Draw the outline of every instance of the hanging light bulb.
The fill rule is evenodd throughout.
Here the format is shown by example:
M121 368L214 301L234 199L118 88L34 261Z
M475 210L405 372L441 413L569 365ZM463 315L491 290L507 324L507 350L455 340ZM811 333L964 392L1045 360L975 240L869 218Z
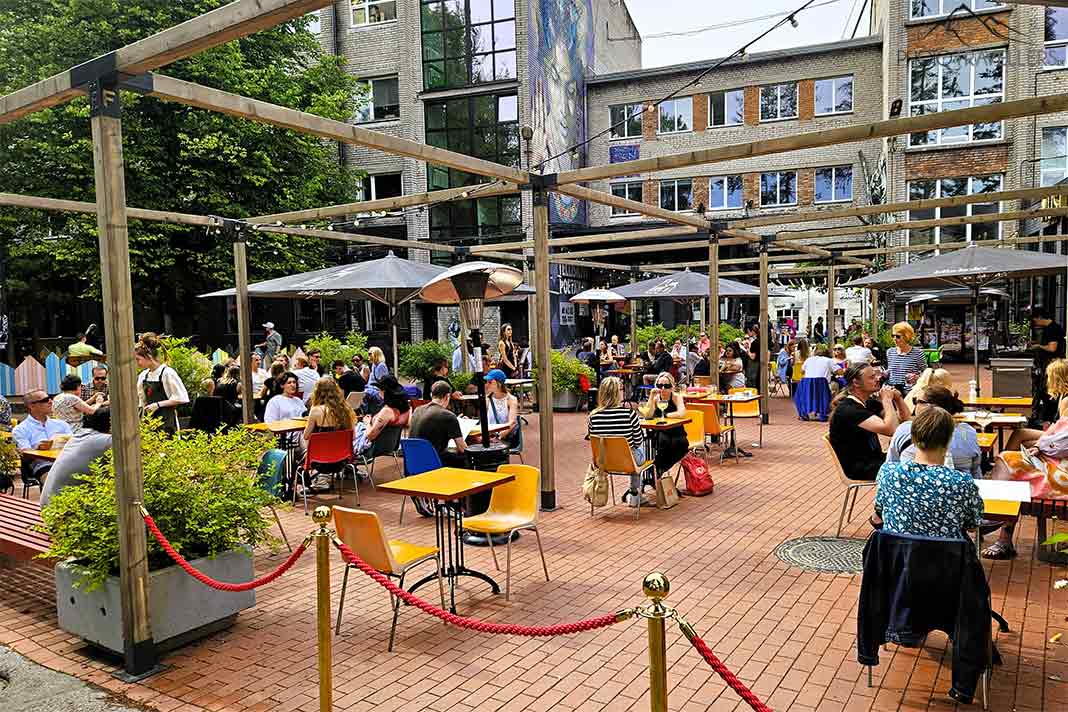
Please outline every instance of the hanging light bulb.
M788 19L793 28L798 28L799 24L795 17L792 14Z

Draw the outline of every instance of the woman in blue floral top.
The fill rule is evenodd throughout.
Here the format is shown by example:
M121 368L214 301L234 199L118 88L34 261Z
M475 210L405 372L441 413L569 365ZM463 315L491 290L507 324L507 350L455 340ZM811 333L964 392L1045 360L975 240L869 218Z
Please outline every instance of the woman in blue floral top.
M952 416L942 408L928 407L912 421L912 440L917 450L914 462L887 462L880 469L877 479L876 509L881 509L884 531L925 537L960 538L963 530L977 527L985 506L971 476L944 464L955 425Z

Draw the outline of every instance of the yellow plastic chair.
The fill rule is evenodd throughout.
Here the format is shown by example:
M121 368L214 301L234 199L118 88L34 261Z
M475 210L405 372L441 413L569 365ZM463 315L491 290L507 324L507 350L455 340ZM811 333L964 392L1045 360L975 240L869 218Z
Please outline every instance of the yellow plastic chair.
M726 447L726 437L729 433L734 438L734 426L720 422L719 405L715 403L700 403L692 402L687 404L687 414L698 413L702 415L705 437L711 436L717 438L722 448ZM735 457L737 463L740 457L735 446ZM723 460L725 449L720 454L720 463Z
M438 548L418 545L401 540L388 540L378 516L375 512L334 506L332 511L338 537L365 562L387 576L398 579L398 585L403 589L406 573L423 562L433 562L437 571L441 607L445 607L444 588L441 576L442 565ZM345 571L339 604L335 633L339 635L349 572L355 567L350 564L345 566ZM388 649L392 653L401 600L390 594L393 613Z
M849 478L845 473L830 441L829 434L824 434L823 440L830 457L833 467L841 482L846 486L845 495L842 505L838 527L836 533L836 537L840 536L844 524L851 520L859 489L876 486L876 481L858 480ZM848 519L846 515L846 506L849 502ZM852 493L852 502L850 503L850 493Z
M759 424L759 447L762 447L763 416L761 410L761 400L756 400L744 403L732 403L734 419L745 418L749 419L756 418ZM728 395L739 394L758 395L758 389L747 387L729 389Z
M591 435L590 437L595 463L609 478L611 502L615 503L614 482L611 476L624 476L629 477L638 474L644 475L646 471L653 469L654 463L648 459L640 465L636 463L627 438L618 436L606 437ZM635 508L635 519L639 518L641 506ZM593 506L591 502L591 517L593 514Z
M704 413L700 410L691 411L688 405L687 410L687 417L691 420L684 425L684 430L688 439L688 445L691 452L701 448L707 455L708 449L705 436L704 421Z
M546 580L550 580L537 526L540 494L540 472L536 467L520 464L502 464L496 471L515 475L515 480L494 488L491 492L489 507L485 513L463 518L463 529L486 534L496 569L500 570L491 536L507 534L506 557L506 600L510 600L510 583L511 541L515 532L526 529L534 530Z

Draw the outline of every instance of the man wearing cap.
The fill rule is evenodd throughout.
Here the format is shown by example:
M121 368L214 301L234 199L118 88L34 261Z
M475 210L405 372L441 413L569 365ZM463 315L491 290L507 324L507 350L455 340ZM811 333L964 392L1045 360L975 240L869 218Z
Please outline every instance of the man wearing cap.
M274 330L274 323L269 321L263 324L266 334L265 341L256 345L256 348L262 348L264 353L263 363L273 363L274 357L277 352L281 350L282 344L282 338L281 334Z

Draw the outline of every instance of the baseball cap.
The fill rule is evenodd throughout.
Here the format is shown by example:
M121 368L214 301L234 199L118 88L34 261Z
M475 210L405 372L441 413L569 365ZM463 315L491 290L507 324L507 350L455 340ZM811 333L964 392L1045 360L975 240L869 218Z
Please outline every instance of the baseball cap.
M500 369L491 369L485 376L485 380L488 381L496 380L503 384L504 384L506 380L506 376L504 372Z
M269 329L273 329L275 325L273 324L275 323L268 321L270 322L266 322L261 325L265 328Z

